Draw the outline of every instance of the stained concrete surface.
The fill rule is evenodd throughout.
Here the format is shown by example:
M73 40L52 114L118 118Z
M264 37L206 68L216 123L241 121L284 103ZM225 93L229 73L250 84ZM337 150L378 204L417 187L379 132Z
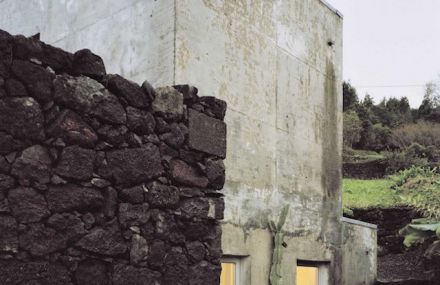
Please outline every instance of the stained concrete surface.
M271 236L266 226L268 219L277 219L282 207L288 202L291 210L285 226L287 246L283 266L284 284L294 284L297 259L328 263L331 279L330 284L342 284L342 256L341 190L342 110L342 17L318 0L254 0L226 1L206 0L118 1L114 0L86 1L25 1L4 0L0 6L8 17L0 19L0 27L15 33L30 34L40 32L42 39L70 50L87 47L103 56L110 72L118 72L131 79L140 82L147 79L155 86L185 82L197 86L203 95L214 95L229 103L225 120L228 126L226 167L227 179L224 192L226 205L223 227L223 250L225 255L240 257L247 275L245 284L268 284L271 250ZM373 269L365 268L368 274L374 275Z
M377 257L377 226L346 218L343 218L343 256L342 261L343 279L342 284L363 285L374 284L376 279Z

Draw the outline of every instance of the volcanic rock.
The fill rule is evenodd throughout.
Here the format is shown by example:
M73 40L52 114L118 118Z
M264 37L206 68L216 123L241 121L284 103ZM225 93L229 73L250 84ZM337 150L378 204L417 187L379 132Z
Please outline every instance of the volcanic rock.
M16 253L18 250L18 242L17 227L17 223L14 217L8 216L2 216L0 219L0 252L11 252Z
M104 198L98 189L91 188L81 187L71 184L68 184L60 186L50 186L46 196L50 210L54 212L62 212L75 210L84 211L96 209L102 207L104 203Z
M208 184L208 178L202 175L193 167L182 161L177 159L173 159L170 163L171 176L174 181L182 185L197 187L205 188Z
M127 107L127 124L129 129L140 135L150 134L153 133L155 128L156 124L155 120L152 114L146 111L137 109L132 107Z
M86 123L82 119L82 118L72 111L68 110L63 110L59 115L53 123L49 127L47 130L48 135L52 137L57 137L63 139L66 143L75 144L88 147L93 147L98 139L98 138L94 130Z
M206 162L206 174L208 178L210 186L215 189L219 190L223 188L225 181L225 168L224 164L222 160L218 160L208 159Z
M100 83L90 78L84 76L74 77L66 75L59 76L58 75L54 81L54 97L56 102L60 104L73 109L76 111L85 113L107 122L117 124L124 124L126 121L126 113L116 96L112 94Z
M206 115L196 111L189 109L189 146L194 149L217 156L221 158L225 158L226 154L226 124L222 121L212 118Z
M24 83L31 96L37 100L43 102L47 102L51 101L53 97L52 90L52 77L50 73L45 69L40 66L31 63L26 61L18 60L14 60L12 66L12 72L20 81Z
M49 215L49 213L46 202L43 195L40 194L35 190L31 188L19 187L9 191L8 196L9 206L15 218L21 223L29 223L38 222Z
M102 59L98 55L94 54L88 49L82 49L73 54L73 73L80 75L85 75L93 78L98 79L105 75L106 73L105 67Z
M137 265L146 260L148 256L149 249L147 241L141 236L137 234L132 235L131 243L130 258L130 263L134 265Z
M130 226L139 226L147 223L150 218L149 206L146 203L142 204L134 205L126 203L120 203L119 206L119 221L122 227L126 228Z
M175 119L180 118L183 114L183 95L172 87L162 87L156 89L156 96L152 104L152 108L154 112L162 116L167 119Z
M44 140L45 135L43 129L44 118L39 105L32 97L21 97L19 98L8 98L0 99L0 129L8 133L16 138L27 138L33 140Z
M163 169L158 148L152 144L148 144L141 148L126 149L111 151L106 154L107 158L109 170L114 178L117 184L129 185L142 183L146 180L159 176L163 173Z
M139 185L134 187L122 189L120 192L120 198L124 201L129 202L127 203L137 204L142 203L144 200L144 190L142 185Z
M46 148L40 145L34 145L24 150L21 154L15 161L12 166L11 172L13 176L17 176L20 184L27 185L31 182L36 182L40 184L45 184L50 182L51 170L51 164L52 162L49 154Z
M53 264L39 261L25 262L14 260L0 260L0 284L10 285L11 284L22 284L37 285L43 284L54 285L58 284L69 285L73 284L70 278L68 270L63 266L59 264Z
M154 183L149 187L149 191L145 194L146 198L152 207L156 207L161 208L161 207L168 208L168 207L173 208L178 204L179 200L179 191L177 187L173 186L163 185L158 183Z
M32 255L37 256L43 256L53 252L57 251L66 247L66 237L61 234L57 233L56 230L47 227L42 224L30 224L24 233L19 234L19 240L20 248L29 251Z
M77 284L86 285L105 285L109 284L109 278L108 265L104 262L94 259L92 260L86 260L80 263L75 273L75 277Z
M122 264L116 264L113 268L113 285L142 285L159 284L159 279L162 275L160 273L150 270L147 268L140 268L128 265Z
M76 245L80 248L94 253L111 256L120 255L126 252L128 248L123 239L119 229L115 220L111 222L103 227L96 227L91 230L88 234L78 241Z
M28 97L28 93L25 86L19 81L15 79L11 78L5 81L5 88L7 93L9 97Z
M55 172L62 177L78 180L88 180L92 177L94 165L95 158L96 154L94 150L86 149L82 148L78 146L68 146L62 150L60 161L55 169Z
M124 98L128 104L134 107L141 108L146 108L150 105L151 99L142 89L138 84L129 80L125 79L119 75L108 75L106 78L107 84L107 88L113 93Z

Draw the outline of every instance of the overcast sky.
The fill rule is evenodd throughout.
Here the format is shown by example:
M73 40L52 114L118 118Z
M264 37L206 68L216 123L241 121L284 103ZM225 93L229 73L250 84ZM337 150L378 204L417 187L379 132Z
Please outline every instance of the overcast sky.
M368 92L378 102L384 97L398 97L407 96L412 107L418 107L422 101L425 83L438 78L440 71L440 0L326 0L344 15L344 20L344 79L349 80L356 88L361 98ZM373 87L375 86L401 86L399 87Z

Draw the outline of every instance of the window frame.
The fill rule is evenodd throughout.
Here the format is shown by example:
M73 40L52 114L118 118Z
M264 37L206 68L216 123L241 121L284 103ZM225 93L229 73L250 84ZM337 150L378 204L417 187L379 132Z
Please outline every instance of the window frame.
M296 264L295 271L295 283L296 281L297 268L298 266L307 267L313 267L318 269L318 285L329 285L329 266L330 262L314 261L306 260L302 260L298 259Z
M235 275L234 285L240 285L241 283L241 266L242 258L234 256L225 256L221 258L221 263L231 263L235 264Z

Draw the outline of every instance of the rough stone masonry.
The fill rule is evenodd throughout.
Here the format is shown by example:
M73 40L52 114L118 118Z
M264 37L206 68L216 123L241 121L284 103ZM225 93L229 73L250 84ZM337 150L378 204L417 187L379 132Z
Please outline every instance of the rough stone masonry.
M225 180L226 126L224 122L226 103L213 97L198 97L196 87L182 85L154 89L146 82L140 86L117 75L106 74L102 58L85 49L72 54L44 43L35 38L17 37L0 30L0 284L115 284L180 284L203 285L219 283L221 248L221 233L219 222L223 217L224 204L221 191Z

